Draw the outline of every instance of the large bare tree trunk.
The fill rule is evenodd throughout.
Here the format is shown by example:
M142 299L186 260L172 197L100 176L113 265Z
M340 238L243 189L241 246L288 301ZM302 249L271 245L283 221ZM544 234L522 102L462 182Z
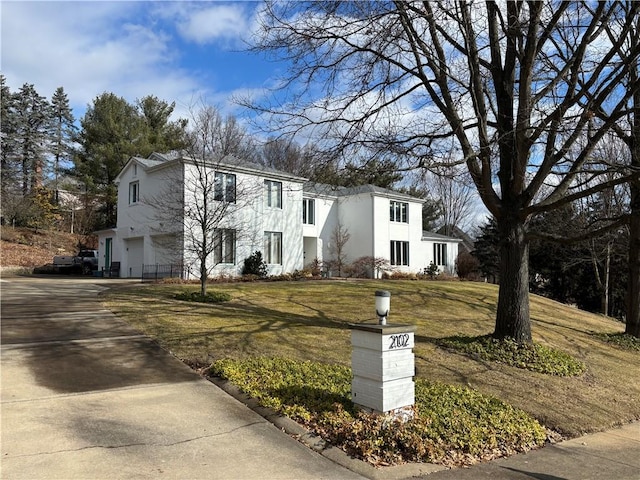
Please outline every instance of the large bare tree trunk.
M500 239L500 284L495 329L493 336L500 339L508 337L513 338L519 342L532 342L529 311L529 273L528 269L529 257L529 246L526 236L526 227L523 222L510 218L500 218L498 224Z
M640 179L636 178L630 182L630 209L631 213L630 224L629 255L628 254L629 274L627 293L626 324L625 333L640 338ZM633 95L633 112L631 116L632 122L632 134L628 141L631 152L631 166L640 170L640 90L636 90ZM640 60L636 57L634 64L635 68L630 68L630 77L631 83L638 81L638 73L640 65ZM635 33L632 37L637 44L640 27L640 20L636 16Z
M640 186L632 184L631 188L632 208L632 213L630 223L629 270L629 280L627 292L627 313L625 333L640 338Z

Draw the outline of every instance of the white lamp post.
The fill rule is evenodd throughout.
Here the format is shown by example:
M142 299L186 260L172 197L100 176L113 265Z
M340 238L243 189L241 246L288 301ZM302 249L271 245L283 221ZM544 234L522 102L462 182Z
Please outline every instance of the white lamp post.
M375 301L376 313L378 317L380 325L386 325L386 319L389 313L390 307L390 291L385 291L379 290L375 292Z

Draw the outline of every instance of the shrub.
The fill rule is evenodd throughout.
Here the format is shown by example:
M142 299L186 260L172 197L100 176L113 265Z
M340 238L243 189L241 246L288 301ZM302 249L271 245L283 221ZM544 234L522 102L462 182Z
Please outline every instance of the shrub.
M599 338L607 342L615 345L620 348L628 350L640 352L640 339L628 334L624 333L610 333L608 334L604 333L602 334L594 334Z
M220 303L232 300L232 296L225 292L209 292L203 296L199 291L197 292L182 292L175 295L175 299L179 300L195 302L204 303Z
M355 260L344 268L346 276L358 278L378 278L391 268L388 260L382 257L364 256Z
M207 373L228 379L246 393L267 406L306 425L332 444L341 447L350 454L374 464L397 464L407 462L427 462L449 464L470 464L481 458L493 458L541 446L545 439L545 430L537 421L527 414L497 399L467 388L416 380L414 418L404 423L383 415L358 411L350 400L351 369L344 366L277 358L253 358L241 360L226 359L213 363Z
M318 258L314 258L314 260L308 264L304 269L310 271L313 277L317 277L321 276L323 267L322 263Z
M480 277L479 270L479 262L474 256L467 252L460 252L456 260L456 272L459 278L469 280L476 280Z
M263 259L261 251L256 251L244 260L244 267L243 265L242 275L254 275L260 278L265 278L268 273L268 268L267 264Z
M425 268L425 274L429 276L432 280L438 275L439 271L439 270L438 266L431 262L429 266L430 267Z
M582 374L585 370L585 365L567 353L538 344L519 343L512 339L497 340L490 336L470 337L457 336L439 339L436 343L441 346L464 353L483 360L497 361L512 366L540 373L561 376L576 376Z

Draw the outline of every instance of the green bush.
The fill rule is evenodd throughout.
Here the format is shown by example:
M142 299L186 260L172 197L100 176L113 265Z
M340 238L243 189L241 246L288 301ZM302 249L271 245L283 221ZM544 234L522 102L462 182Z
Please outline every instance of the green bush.
M601 334L595 334L596 336L605 341L612 344L624 349L634 351L640 351L640 339L628 334L624 333L603 333Z
M244 260L244 267L243 265L242 275L254 275L260 278L265 278L268 273L268 268L267 264L263 259L261 251L256 251Z
M519 343L512 339L497 340L490 336L468 337L460 336L439 339L436 343L441 346L450 349L484 360L497 361L512 366L540 373L561 376L574 376L581 375L585 370L585 365L568 354L564 352L534 343Z
M183 292L176 294L174 298L178 300L205 303L220 303L232 300L232 296L225 292L209 292L203 296L199 291L197 292Z
M215 362L209 369L208 374L227 379L249 395L258 399L261 403L306 425L329 442L343 449L353 456L366 460L374 464L397 464L407 462L429 462L447 464L472 464L480 458L492 458L541 446L546 437L544 428L529 415L496 399L466 388L417 380L415 414L413 419L405 422L381 415L364 412L356 409L350 399L351 371L349 367L277 358L250 358L242 360L227 359Z

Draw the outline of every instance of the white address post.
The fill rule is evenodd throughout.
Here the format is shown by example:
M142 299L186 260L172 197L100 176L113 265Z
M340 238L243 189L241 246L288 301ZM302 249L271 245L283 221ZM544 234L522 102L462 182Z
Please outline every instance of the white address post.
M415 384L413 378L415 374L415 361L413 352L415 327L410 325L399 325L387 324L386 320L389 312L389 292L379 290L376 294L376 311L379 318L379 324L351 324L352 356L352 400L356 405L382 413L402 413L415 404Z

